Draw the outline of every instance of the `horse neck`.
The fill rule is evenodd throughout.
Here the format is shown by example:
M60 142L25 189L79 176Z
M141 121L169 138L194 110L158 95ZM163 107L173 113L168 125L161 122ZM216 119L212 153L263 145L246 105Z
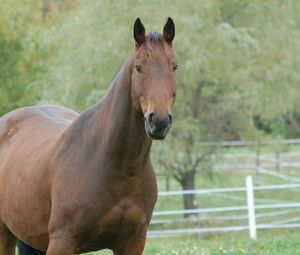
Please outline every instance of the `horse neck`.
M83 141L89 155L92 149L94 155L98 158L99 164L103 164L103 161L109 162L112 168L124 171L131 175L135 173L149 162L149 157L151 146L151 140L146 134L144 127L144 120L143 115L135 110L132 103L131 90L131 72L133 64L130 58L123 66L115 78L109 90L104 98L97 104L81 116L79 118L87 116L88 122L88 129L83 130L87 137Z

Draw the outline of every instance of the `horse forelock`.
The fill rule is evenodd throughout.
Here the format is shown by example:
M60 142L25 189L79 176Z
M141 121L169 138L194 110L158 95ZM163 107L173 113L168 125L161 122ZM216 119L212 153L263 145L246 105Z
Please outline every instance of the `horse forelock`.
M172 53L170 45L166 42L162 34L161 34L157 32L149 32L144 43L144 50L146 54L146 56L152 59L152 54L154 47L156 47L160 44L162 44L164 51L166 56L170 56Z
M149 32L146 38L146 42L153 44L155 44L159 42L162 42L163 40L163 35L157 32Z

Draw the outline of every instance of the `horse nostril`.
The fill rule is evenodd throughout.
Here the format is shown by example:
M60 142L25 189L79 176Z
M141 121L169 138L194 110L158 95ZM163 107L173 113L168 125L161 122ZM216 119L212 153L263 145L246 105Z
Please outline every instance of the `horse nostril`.
M172 114L168 114L169 123L172 124L173 120L173 118Z
M154 112L150 112L145 114L145 124L144 122L146 132L151 138L156 139L164 139L167 134L169 131L172 125L173 119L173 117L171 113L167 114L161 114Z
M149 123L153 123L153 121L154 113L152 112L150 113L149 113L148 117L148 121Z
M168 125L172 125L173 119L173 118L172 114L168 114L163 118L162 118L157 114L154 112L152 112L148 114L146 118L147 121L149 126L158 129L165 129Z

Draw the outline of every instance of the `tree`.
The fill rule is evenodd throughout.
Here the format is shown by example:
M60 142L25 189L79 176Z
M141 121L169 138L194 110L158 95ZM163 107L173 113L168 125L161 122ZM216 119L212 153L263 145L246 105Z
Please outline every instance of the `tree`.
M38 30L30 29L35 22L36 12L32 11L36 6L33 2L22 5L22 3L10 1L1 1L0 18L0 116L16 108L27 105L32 105L39 101L39 91L34 89L33 88L32 84L39 74L43 72L43 65L40 59L42 51L39 47L38 41L36 35ZM28 19L29 14L31 18Z
M190 14L192 21L187 24L186 30L190 32L189 40L183 41L187 45L180 45L178 54L181 58L181 68L186 73L179 73L179 96L184 95L178 100L180 104L185 103L177 108L176 115L178 120L170 142L164 144L165 148L158 150L157 157L160 163L180 184L184 190L195 188L195 178L197 171L205 168L214 150L201 147L201 141L235 140L239 139L250 140L264 139L268 136L287 136L286 129L286 119L294 110L297 104L299 96L297 77L297 68L299 61L291 53L298 55L299 45L295 45L300 35L294 26L300 22L295 10L295 2L291 1L285 6L279 0L272 3L233 1L221 1L205 5L208 16L213 18L207 20L201 15L201 11L195 7L194 11L199 12L199 16ZM192 209L198 206L194 195L184 195L184 209ZM170 153L175 155L171 157L162 157ZM194 47L190 42L199 42Z

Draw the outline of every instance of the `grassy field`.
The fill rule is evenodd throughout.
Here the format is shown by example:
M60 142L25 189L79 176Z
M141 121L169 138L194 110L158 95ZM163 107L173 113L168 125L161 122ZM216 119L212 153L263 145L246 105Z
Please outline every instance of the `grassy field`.
M156 239L148 239L146 245L144 252L144 255L300 255L300 229L294 229L295 230L259 231L258 234L258 240L254 241L250 240L246 232L240 232L232 234L227 233L219 235L195 237L168 238ZM113 253L107 249L102 251L87 253L83 255L112 255Z
M266 231L260 231L258 234L258 241L251 241L247 236L247 232L240 233L209 236L204 236L199 238L193 237L178 238L148 239L144 253L144 255L300 255L300 232L299 228L294 230ZM90 255L111 255L111 251L102 251L98 252L87 253Z

